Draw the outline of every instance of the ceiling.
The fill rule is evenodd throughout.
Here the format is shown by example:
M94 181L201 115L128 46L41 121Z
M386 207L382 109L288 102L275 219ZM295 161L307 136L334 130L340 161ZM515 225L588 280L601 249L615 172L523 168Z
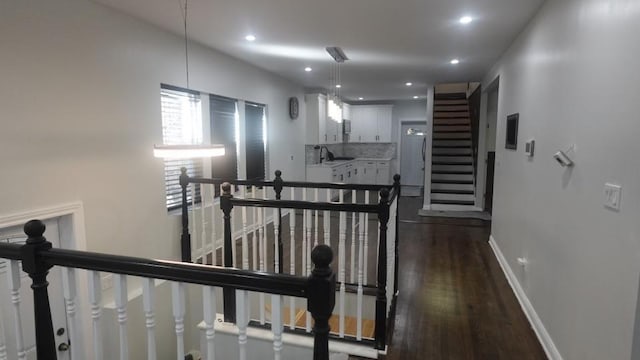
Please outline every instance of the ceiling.
M341 68L341 93L344 99L354 101L361 97L366 101L407 99L426 95L427 85L437 83L479 81L534 15L544 0L247 0L188 0L188 26L190 39L282 76L308 88L328 88L331 84L331 71L333 60L325 50L325 46L341 46L349 59ZM180 5L185 0L94 0L103 4L182 36L184 31ZM465 15L473 16L474 21L468 25L461 25L458 20ZM257 37L253 43L244 39L249 33ZM461 61L457 66L449 63L454 57ZM313 68L311 72L303 71L306 66ZM405 82L412 82L414 86L406 87Z

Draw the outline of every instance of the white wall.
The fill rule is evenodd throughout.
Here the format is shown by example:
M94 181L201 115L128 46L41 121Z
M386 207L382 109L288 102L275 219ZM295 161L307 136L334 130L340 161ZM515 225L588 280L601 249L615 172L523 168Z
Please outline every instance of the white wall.
M173 35L104 7L83 0L62 0L53 2L12 0L0 2L0 48L2 130L0 134L0 162L4 171L0 184L5 191L0 192L0 214L78 200L85 205L88 248L95 251L164 258L180 258L177 237L170 230L177 221L176 216L168 216L164 206L163 160L152 158L152 146L162 140L159 88L161 82L185 87L184 60L184 44L180 36ZM190 51L191 89L268 104L269 169L280 168L288 179L304 179L304 119L288 120L287 97L296 96L302 101L303 88L267 72L217 52L192 44Z
M550 0L545 3L538 14L486 78L484 87L500 76L494 209L492 234L541 320L564 359L630 359L638 290L640 215L640 144L638 140L640 129L637 105L640 92L640 73L637 69L637 60L640 55L640 43L637 38L640 31L640 2L624 0ZM506 115L520 112L519 147L517 151L505 150L501 142L505 135ZM603 208L603 188L606 181L624 186L620 212ZM575 169L562 169L551 157L555 151L566 148L576 143ZM536 138L536 157L530 162L524 154L524 142L529 138ZM519 267L515 258L523 256L530 260L526 271Z

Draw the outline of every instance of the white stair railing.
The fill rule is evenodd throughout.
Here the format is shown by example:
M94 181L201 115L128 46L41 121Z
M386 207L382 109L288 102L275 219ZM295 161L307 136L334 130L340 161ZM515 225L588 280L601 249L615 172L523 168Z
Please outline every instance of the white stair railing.
M203 286L203 313L205 328L205 343L202 350L203 353L207 354L206 360L215 360L215 332L214 323L216 316L216 305L215 288L210 286Z
M78 333L79 327L78 320L76 314L77 289L76 286L76 270L72 268L66 268L62 268L62 275L63 293L64 297L68 331L70 342L75 343L79 343ZM69 347L72 359L77 359L82 357L80 353L80 348L75 346Z
M143 308L145 315L145 321L147 336L147 356L148 360L156 360L157 358L155 328L156 324L155 323L155 279L143 279Z
M117 275L113 275L115 288L115 300L117 316L117 321L119 325L119 340L120 338L119 348L120 360L128 360L129 354L127 324L128 317L127 316L128 292L127 285L127 278L123 275L115 274Z
M4 324L3 319L4 318L0 317L0 360L7 360L7 350L5 332Z
M21 285L20 272L20 265L18 261L10 260L8 264L7 274L9 281L8 281L11 299L14 323L14 329L17 354L18 359L22 360L26 359L26 355L23 332L21 312L20 308L21 304L20 289Z
M98 360L103 360L103 349L102 342L103 340L101 322L101 313L102 291L100 273L96 271L90 271L88 275L88 281L89 299L91 310L93 345L93 359Z

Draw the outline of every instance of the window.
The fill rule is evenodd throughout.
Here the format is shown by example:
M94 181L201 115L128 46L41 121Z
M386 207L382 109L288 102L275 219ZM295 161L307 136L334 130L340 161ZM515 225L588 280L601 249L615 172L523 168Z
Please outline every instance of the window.
M265 146L266 142L265 111L266 106L247 102L245 106L245 126L246 158L246 172L248 180L265 180Z
M212 178L236 179L238 172L237 150L238 138L238 121L237 100L220 96L210 95L211 142L214 144L221 144L225 146L225 156L211 159ZM215 188L217 197L219 194L219 188Z
M163 139L163 144L170 145L203 144L203 133L200 94L194 91L161 84L161 104ZM180 169L185 166L189 175L195 177L203 177L202 161L193 159L173 159L165 161L166 206L170 210L181 207L182 198L181 187L179 183ZM199 187L196 187L195 201L200 203ZM187 194L188 202L192 201L191 187L188 187Z

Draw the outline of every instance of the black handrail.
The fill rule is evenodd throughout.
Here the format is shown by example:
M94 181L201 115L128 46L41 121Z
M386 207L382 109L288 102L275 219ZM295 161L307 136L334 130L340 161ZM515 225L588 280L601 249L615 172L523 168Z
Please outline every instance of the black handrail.
M306 298L308 302L308 309L316 322L314 329L314 359L329 360L328 343L329 328L327 312L331 314L335 300L335 276L330 267L333 256L331 249L322 244L313 249L311 258L316 268L308 278L289 275L216 267L185 263L73 250L54 249L44 236L45 224L38 220L31 220L23 227L28 237L25 245L0 243L0 258L22 261L22 268L33 280L34 308L37 360L56 360L57 354L47 287L47 274L52 267L59 266L188 283L260 292Z
M234 206L247 207L277 208L279 212L278 228L281 229L281 209L297 209L325 211L351 212L377 214L380 226L380 233L377 263L375 345L376 349L382 350L386 347L388 322L387 313L387 235L388 223L390 219L390 208L394 201L399 201L401 193L400 175L395 174L393 185L373 185L330 183L300 182L289 182L283 181L279 169L275 173L275 181L258 181L193 178L189 177L183 167L180 182L183 186L183 232L182 241L189 241L188 245L183 243L181 248L190 250L187 254L183 253L183 260L191 261L190 239L188 224L184 227L184 218L188 216L187 209L186 187L189 183L212 184L221 185L220 207L224 217L224 248L223 261L225 267L233 267L232 245L234 240L231 231L231 212ZM378 204L369 204L282 200L281 195L283 187L318 188L330 189L379 191L380 197ZM276 194L276 199L235 198L230 190L232 185L272 186ZM224 291L224 311L225 321L235 322L235 299L233 289L228 287ZM392 291L392 306L394 306L398 289L398 264L399 258L398 249L398 219L397 214L395 219L394 268L394 285ZM282 273L282 236L280 231L277 237L279 257L278 271Z

